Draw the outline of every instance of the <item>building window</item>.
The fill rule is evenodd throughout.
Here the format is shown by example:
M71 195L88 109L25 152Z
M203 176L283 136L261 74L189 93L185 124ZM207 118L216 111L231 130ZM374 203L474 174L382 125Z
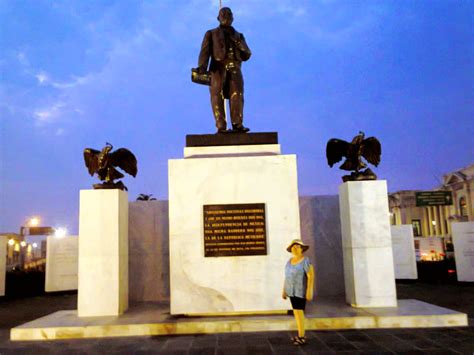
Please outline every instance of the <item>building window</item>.
M421 230L421 221L417 219L418 220L412 220L413 233L415 237L418 237L422 235Z
M459 200L459 205L460 215L464 217L464 216L468 216L467 210L467 206L466 202L465 197L461 197Z

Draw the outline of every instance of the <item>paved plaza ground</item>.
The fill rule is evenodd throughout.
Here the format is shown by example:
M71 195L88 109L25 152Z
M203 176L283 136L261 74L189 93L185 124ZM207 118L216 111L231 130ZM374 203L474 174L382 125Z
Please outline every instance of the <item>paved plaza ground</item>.
M9 337L10 328L59 310L76 309L77 295L73 293L63 293L24 298L0 298L0 354L43 354L56 353L79 354L143 354L151 353L168 354L296 354L335 354L403 353L412 354L422 353L431 354L474 354L474 283L451 283L449 284L412 282L397 284L398 299L413 298L468 314L470 326L461 328L389 329L327 331L307 331L308 344L303 347L296 347L288 341L293 332L275 332L241 333L201 335L131 337L30 342L10 342Z

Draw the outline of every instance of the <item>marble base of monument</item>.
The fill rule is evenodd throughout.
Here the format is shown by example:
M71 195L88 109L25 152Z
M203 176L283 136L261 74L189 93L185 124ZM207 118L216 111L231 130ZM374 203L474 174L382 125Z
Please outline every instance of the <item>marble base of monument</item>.
M296 331L296 324L293 315L257 315L214 317L174 317L169 314L169 303L142 303L132 308L124 315L117 317L98 317L82 318L77 316L77 311L73 310L60 311L10 329L10 340L17 341L117 337L192 334L205 334L280 331ZM322 298L308 304L305 313L306 330L329 330L391 328L419 328L468 326L467 314L458 312L413 299L399 300L399 306L395 308L353 308L345 304L343 299L333 297Z
M352 181L341 184L339 188L340 211L344 267L345 290L347 303L355 307L397 307L397 302L389 216L387 186L386 181Z
M7 237L5 236L0 235L0 296L4 296L5 294L6 272L6 265L7 243Z
M263 312L287 310L287 302L281 299L284 266L289 257L286 247L291 240L300 236L300 224L297 179L296 155L278 155L279 147L268 148L266 144L259 146L237 146L230 150L226 146L224 156L220 148L212 147L193 148L192 158L169 160L170 296L170 314L232 314L242 312ZM214 240L212 234L208 235L211 244L220 243L218 248L205 250L204 229L209 229L204 221L204 205L220 205L217 210L206 213L225 213L221 217L229 216L228 205L248 206L253 204L263 204L263 208L258 208L265 216L246 216L245 211L253 208L242 207L242 215L234 215L232 221L220 219L222 228L210 232L218 234ZM234 230L260 228L263 221L266 225L261 232L267 236L255 243L262 246L258 255L250 255L254 247L247 247L253 243L255 235L241 235L234 239ZM233 253L235 248L237 255L228 257L223 254ZM236 206L233 213L238 213L240 207ZM233 246L225 249L227 242ZM226 226L228 222L237 227ZM244 217L246 222L240 224Z
M104 316L116 316L122 314L128 307L128 195L125 191L114 189L116 190L80 190L79 245L78 290L78 317Z
M413 228L411 224L409 225L391 225L392 246L394 263L395 277L397 279L416 279L418 278L414 243Z
M78 244L79 240L78 236L67 236L62 238L58 238L54 236L48 236L47 239L46 264L45 277L45 292L53 292L71 290L78 290Z

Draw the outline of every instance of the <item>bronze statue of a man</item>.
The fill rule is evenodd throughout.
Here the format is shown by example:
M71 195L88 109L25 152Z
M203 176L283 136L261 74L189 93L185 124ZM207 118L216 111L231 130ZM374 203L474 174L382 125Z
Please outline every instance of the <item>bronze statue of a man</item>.
M243 93L243 78L241 70L241 62L249 59L251 55L251 51L247 45L243 35L235 30L231 25L233 21L233 15L231 9L227 7L223 7L219 12L218 19L220 24L217 28L207 31L204 37L202 44L198 62L198 72L202 73L206 72L210 57L211 59L209 69L211 73L210 95L212 108L216 123L217 133L222 133L226 132L227 127L225 118L224 99L229 99L230 109L230 114L232 125L232 131L237 132L246 132L250 130L243 126L243 106L244 102Z

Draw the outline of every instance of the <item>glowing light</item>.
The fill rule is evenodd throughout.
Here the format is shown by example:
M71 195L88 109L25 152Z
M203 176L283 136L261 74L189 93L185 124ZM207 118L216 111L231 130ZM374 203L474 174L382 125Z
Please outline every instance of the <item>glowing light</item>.
M20 243L21 247L24 247L28 244L24 241L21 241Z
M455 270L451 269L449 269L448 272L449 273L451 274L457 272Z
M37 243L34 243L32 244L33 248L37 248L38 247Z
M432 225L435 226L436 225L436 221L432 221Z
M8 244L8 245L13 246L15 244L15 240L14 239L9 239Z
M66 236L67 232L68 231L64 228L57 228L56 227L54 236L57 238L62 238Z
M37 217L34 217L30 219L29 224L30 226L35 227L39 225L40 221L41 220Z

